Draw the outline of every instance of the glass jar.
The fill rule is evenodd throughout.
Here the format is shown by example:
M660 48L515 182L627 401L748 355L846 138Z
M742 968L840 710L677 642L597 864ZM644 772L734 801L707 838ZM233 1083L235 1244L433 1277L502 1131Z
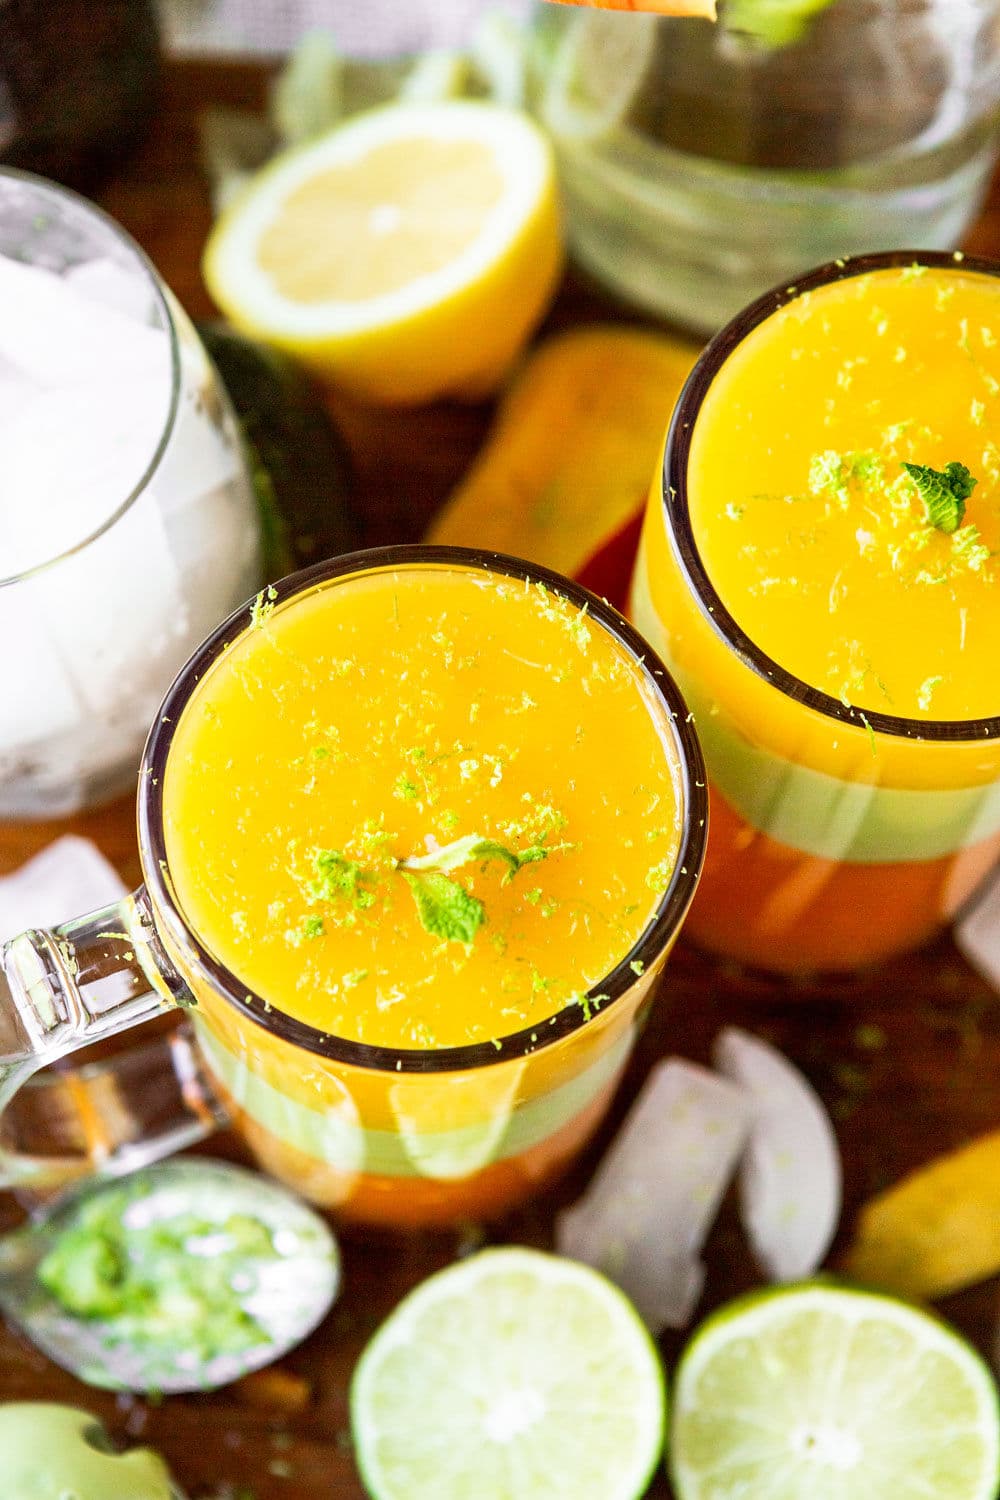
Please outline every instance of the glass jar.
M888 431L913 429L919 444L935 440L926 423L942 405L932 394L921 412L910 404L915 384L931 378L910 345L915 372L903 395L888 389L875 345L883 337L887 281L930 278L931 297L910 313L912 331L930 323L938 294L959 310L970 285L1000 279L997 264L953 254L922 252L914 272L913 251L839 260L799 278L795 286L760 298L711 342L696 366L674 411L662 466L654 477L631 591L630 616L680 684L704 748L710 800L708 851L685 933L709 953L762 970L786 974L847 973L906 954L934 938L971 899L1000 859L1000 727L992 657L984 670L964 648L965 634L991 640L990 581L973 584L949 662L950 678L987 711L960 717L903 712L870 663L880 648L878 626L860 642L835 598L855 546L863 553L882 524L879 490L856 504L866 517L846 548L788 515L775 545L751 529L713 549L767 553L768 612L778 629L763 638L747 619L748 592L725 586L713 569L712 524L754 526L741 494L709 478L712 453L738 452L756 482L758 471L740 436L752 428L772 454L794 446L792 428L834 444L823 457L835 460L843 431L858 435L862 457L866 422L890 423L899 409L913 415ZM835 661L839 643L865 656L865 667L835 695L828 677L803 677L798 647L812 630ZM902 571L895 587L879 585L879 607L905 639L914 629L901 604L912 588ZM983 377L975 355L956 341L952 355L941 343L938 392L955 388L960 367ZM881 372L861 394L862 380L839 383L845 337L862 365ZM949 439L973 444L978 420L956 393ZM790 597L808 597L817 575L819 607L786 614ZM765 497L767 481L757 499L784 508L798 496ZM886 438L886 473L902 471ZM887 402L868 400L877 378ZM907 337L897 301L895 328ZM812 576L807 554L823 559ZM832 407L844 425L830 427Z
M0 693L0 818L60 817L126 790L134 781L145 736L163 692L198 641L260 583L259 523L253 489L229 400L190 322L140 250L115 223L86 201L37 177L0 171L0 438L4 453L4 480L0 492L0 631L3 689Z
M579 262L606 284L641 307L703 333L712 332L758 295L815 264L858 252L899 248L954 249L981 206L997 155L997 123L1000 106L1000 4L995 0L790 0L784 8L751 0L722 0L720 23L575 10L542 2L536 7L533 34L535 108L555 141L568 208L571 243Z

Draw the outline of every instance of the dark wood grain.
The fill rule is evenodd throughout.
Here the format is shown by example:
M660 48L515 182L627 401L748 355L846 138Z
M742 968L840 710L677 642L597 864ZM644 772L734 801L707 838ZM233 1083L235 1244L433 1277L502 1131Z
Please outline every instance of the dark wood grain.
M776 1042L806 1070L835 1114L847 1172L843 1235L865 1195L937 1153L1000 1123L1000 1001L969 971L948 939L882 970L831 985L790 986L722 969L679 946L613 1114L589 1153L557 1191L506 1223L496 1238L548 1246L554 1207L574 1197L653 1060L673 1052L706 1061L714 1033L727 1021L750 1026ZM0 1399L55 1399L84 1404L107 1419L114 1433L158 1445L191 1495L213 1494L221 1483L245 1488L258 1500L355 1500L363 1494L349 1450L346 1401L349 1376L366 1337L406 1290L452 1258L458 1245L454 1235L393 1237L345 1233L345 1285L341 1301L324 1327L283 1366L309 1383L309 1401L293 1416L234 1390L156 1404L108 1397L80 1386L9 1333L0 1333ZM259 68L186 64L169 69L159 124L124 174L101 193L102 202L143 245L194 318L214 312L201 279L198 261L210 218L207 196L196 158L195 116L208 102L255 108L262 100L267 78ZM373 413L338 399L334 406L357 463L366 543L415 539L475 452L489 423L489 408L448 406L412 413ZM131 802L127 800L58 825L0 825L0 871L11 869L66 828L94 838L129 881L138 877ZM708 1306L753 1283L755 1274L728 1205L711 1241ZM995 1320L996 1288L989 1284L954 1300L942 1309L985 1349ZM553 325L622 314L596 292L571 279L550 318ZM1000 253L1000 202L993 201L968 243L981 253ZM662 1499L669 1491L661 1478L649 1493ZM676 1352L676 1340L663 1342L668 1362ZM237 1155L232 1142L212 1145Z

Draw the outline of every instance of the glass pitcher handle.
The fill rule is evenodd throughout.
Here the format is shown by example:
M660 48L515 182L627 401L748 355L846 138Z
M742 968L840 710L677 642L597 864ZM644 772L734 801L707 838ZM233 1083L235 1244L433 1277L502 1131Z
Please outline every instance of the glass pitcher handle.
M146 890L142 889L92 914L50 929L31 929L4 945L0 954L0 1186L45 1194L92 1173L119 1175L171 1154L207 1136L225 1122L224 1110L214 1097L187 1027L79 1067L42 1072L72 1053L193 1003L191 994L166 953L154 926Z

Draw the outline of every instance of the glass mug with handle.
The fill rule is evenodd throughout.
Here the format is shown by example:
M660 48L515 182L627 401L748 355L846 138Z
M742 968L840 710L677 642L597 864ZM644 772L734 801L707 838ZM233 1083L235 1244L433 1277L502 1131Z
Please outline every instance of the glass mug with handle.
M976 889L1000 855L1000 704L994 659L1000 631L1000 452L990 437L1000 400L1000 275L995 264L934 252L895 252L837 261L759 299L716 337L693 370L673 416L662 469L653 482L632 589L630 615L668 663L692 708L710 773L711 829L705 868L685 931L707 950L765 969L789 972L847 971L912 950L936 934Z
M92 1170L123 1171L179 1149L230 1121L265 1168L317 1203L361 1220L399 1225L450 1222L501 1212L537 1189L579 1150L605 1112L697 882L705 846L706 796L700 751L676 686L639 636L609 607L556 575L511 558L450 548L397 547L342 557L285 580L224 622L194 655L164 700L145 749L137 800L143 887L119 903L51 930L23 933L3 950L8 988L0 1018L1 1180L31 1190ZM65 1076L46 1064L180 1006L191 1025ZM63 1121L56 1148L29 1155L44 1117Z

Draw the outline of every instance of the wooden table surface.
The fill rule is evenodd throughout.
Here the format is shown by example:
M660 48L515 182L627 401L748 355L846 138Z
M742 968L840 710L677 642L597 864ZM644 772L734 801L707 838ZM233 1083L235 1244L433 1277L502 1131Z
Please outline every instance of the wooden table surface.
M974 976L947 939L884 970L822 986L786 985L718 968L679 944L613 1113L588 1155L555 1192L495 1230L490 1238L547 1247L554 1209L574 1198L653 1061L672 1052L705 1062L716 1030L727 1021L750 1027L775 1042L804 1068L833 1112L844 1156L847 1195L840 1245L864 1196L940 1152L1000 1123L1000 999ZM156 1444L191 1497L228 1494L249 1500L355 1500L363 1494L350 1451L346 1397L349 1374L368 1335L407 1289L454 1257L459 1242L453 1234L394 1237L344 1233L345 1283L340 1301L324 1326L280 1367L295 1376L291 1396L309 1390L304 1406L292 1413L268 1391L251 1387L157 1404L93 1392L48 1363L19 1337L0 1330L0 1399L52 1399L85 1405L105 1418L115 1434ZM214 312L198 269L210 218L206 187L197 165L195 118L207 103L256 108L264 97L265 73L250 66L186 64L169 68L157 127L123 172L99 191L100 202L137 238L194 318ZM335 410L357 462L366 544L415 540L476 450L490 422L489 408L445 406L414 412L374 414L338 400ZM139 876L129 800L56 825L0 825L0 873L11 869L58 834L71 829L94 839L130 882ZM707 1309L756 1280L729 1204L710 1242ZM997 1288L990 1283L944 1303L941 1309L984 1349L989 1348L997 1311ZM571 279L550 316L550 326L624 314L592 290ZM1000 195L996 194L966 245L971 252L1000 254ZM672 1336L662 1345L669 1365L679 1344ZM649 1492L662 1500L670 1491L662 1477Z

